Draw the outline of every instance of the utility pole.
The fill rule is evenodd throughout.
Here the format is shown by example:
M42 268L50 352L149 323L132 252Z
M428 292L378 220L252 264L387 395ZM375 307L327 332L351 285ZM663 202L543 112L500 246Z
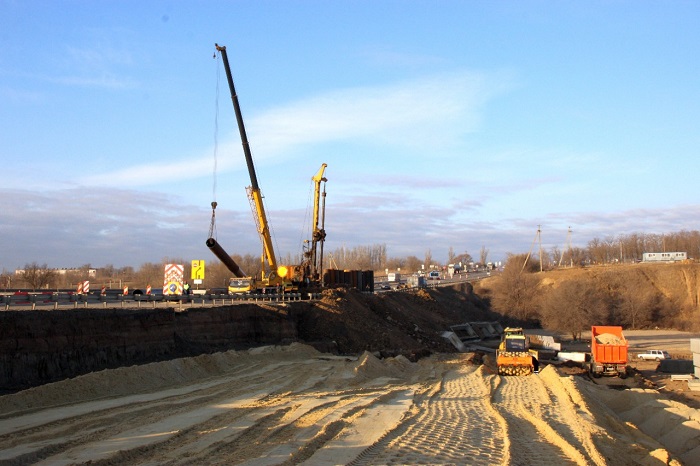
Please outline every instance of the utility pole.
M623 250L623 242L621 237L620 239L620 263L624 263Z
M568 228L566 243L567 247L567 250L569 254L570 262L570 266L573 267L573 258L571 242L571 237L572 231L570 225ZM560 257L560 260L558 265L561 266L564 254L562 253Z
M530 249L528 253L521 269L521 274L524 269L531 256L532 250L534 247L535 242L539 240L539 252L540 268L540 272L544 271L543 270L542 263L542 254L540 230L541 225L538 225L537 232Z
M568 248L570 256L570 267L573 267L573 253L572 249L571 242L572 231L570 226L569 225L568 234Z
M543 262L542 253L541 234L541 225L538 225L537 236L538 236L539 244L539 252L540 272L544 271L543 270Z

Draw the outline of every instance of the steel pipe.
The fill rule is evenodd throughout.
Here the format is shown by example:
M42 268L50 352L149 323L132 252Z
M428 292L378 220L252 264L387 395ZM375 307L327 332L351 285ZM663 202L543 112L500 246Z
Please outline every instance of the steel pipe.
M241 278L247 277L244 273L232 258L226 252L214 238L209 238L205 241L207 246L212 252L236 277Z

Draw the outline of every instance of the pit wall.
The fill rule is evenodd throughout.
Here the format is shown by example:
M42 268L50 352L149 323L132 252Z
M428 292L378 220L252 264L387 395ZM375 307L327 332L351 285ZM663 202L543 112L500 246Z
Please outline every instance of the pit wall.
M7 393L99 370L226 350L296 341L298 333L295 320L285 309L252 305L238 305L201 309L189 309L179 312L172 309L115 309L52 311L0 311L0 393Z

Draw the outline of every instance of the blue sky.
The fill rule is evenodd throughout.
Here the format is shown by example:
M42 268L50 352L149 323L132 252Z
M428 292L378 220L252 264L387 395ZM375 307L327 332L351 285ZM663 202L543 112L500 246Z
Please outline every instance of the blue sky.
M226 46L278 255L299 254L303 240L310 237L311 177L327 162L326 251L385 243L391 257L432 255L436 261L446 261L449 248L477 256L482 245L494 261L529 250L540 224L543 248L564 247L570 226L573 246L585 246L589 240L633 233L661 233L698 229L700 210L697 187L700 108L699 2L608 1L604 2L542 1L0 1L0 151L2 158L0 193L0 269L13 270L33 261L54 267L139 265L171 258L216 260L206 248L213 199L217 201L217 239L229 253L260 254L261 248L244 188L250 184L221 59L214 59L214 42Z

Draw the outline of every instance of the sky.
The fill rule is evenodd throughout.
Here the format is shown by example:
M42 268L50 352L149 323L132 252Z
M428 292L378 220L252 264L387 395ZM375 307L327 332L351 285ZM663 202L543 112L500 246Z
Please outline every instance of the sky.
M262 248L245 189L250 183L222 60L214 44L225 45L278 258L298 255L311 235L312 178L326 162L325 252L384 244L389 257L426 256L444 264L450 250L477 258L484 247L491 262L532 250L536 237L544 249L586 246L589 241L634 233L657 234L699 229L700 91L700 3L692 1L327 1L0 0L0 270L11 271L33 262L55 268L129 266L173 260L218 262L205 245L212 222L211 201L217 201L214 236L229 254L261 254Z

